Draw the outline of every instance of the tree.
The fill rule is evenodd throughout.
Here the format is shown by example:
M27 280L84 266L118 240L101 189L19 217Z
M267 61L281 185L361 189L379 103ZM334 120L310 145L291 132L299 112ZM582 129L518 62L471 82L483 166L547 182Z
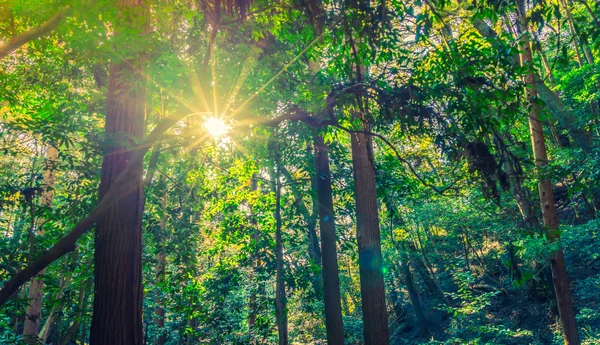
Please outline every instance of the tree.
M94 276L94 303L90 337L90 344L143 344L142 305L142 260L143 162L136 162L124 194L110 206L106 213L98 220L95 237ZM117 178L127 167L144 135L145 127L145 79L142 71L144 62L139 53L133 52L134 57L121 61L111 63L108 84L108 93L106 117L106 149L102 165L102 174L99 192L100 199L104 198ZM127 13L124 8L132 8L135 15L130 17L139 29L145 26L146 5L144 1L130 1L125 0L117 2L123 14Z
M316 181L318 199L319 215L319 223L321 235L322 259L322 275L324 290L325 316L328 344L335 345L344 345L344 330L342 316L340 288L337 255L337 245L335 227L335 216L333 208L333 201L331 181L331 175L329 165L328 149L323 140L319 135L315 135L315 147Z
M543 219L549 239L554 242L560 240L554 195L550 179L544 175L548 162L546 147L542 124L540 120L539 107L536 101L537 94L536 87L536 76L535 76L530 42L528 37L529 33L525 9L525 4L524 0L519 0L517 13L519 29L522 35L521 37L522 63L528 70L526 77L526 95L529 111L529 128L531 136L532 147L539 180L538 187ZM581 344L578 333L564 258L563 250L559 246L550 259L553 281L565 344Z

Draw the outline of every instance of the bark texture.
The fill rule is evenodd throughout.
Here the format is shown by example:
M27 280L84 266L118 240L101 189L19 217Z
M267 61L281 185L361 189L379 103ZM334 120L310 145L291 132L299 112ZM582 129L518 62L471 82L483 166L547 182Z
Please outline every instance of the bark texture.
M342 316L337 255L336 239L331 180L328 151L327 147L320 136L315 136L316 160L316 183L318 200L319 220L321 237L323 290L324 296L327 339L329 345L344 345L344 330Z
M287 305L287 298L285 290L284 271L283 245L282 234L281 203L281 184L279 162L277 147L274 148L275 166L271 175L273 179L272 184L276 197L276 208L275 212L276 228L276 280L275 301L276 321L278 332L278 345L289 345L288 334Z
M371 138L361 133L352 133L351 142L354 178L357 224L357 234L363 318L364 322L364 337L365 345L389 345L388 321L384 285L379 223L375 173L373 161Z
M143 341L142 302L142 230L143 196L143 162L139 161L136 166L131 167L132 172L127 184L127 191L123 192L122 196L110 205L106 213L98 220L95 240L94 293L93 314L90 335L90 345L141 345ZM140 72L143 62L140 56L111 65L108 86L108 96L105 129L106 133L105 148L99 192L100 199L105 196L119 175L125 170L137 149L145 130L145 92L144 79ZM117 4L122 7L137 7L136 19L142 18L145 1L139 0L119 0Z
M524 0L518 0L518 25L522 34L521 38L522 64L531 69L526 76L526 95L529 105L529 125L535 162L539 177L538 186L543 219L547 232L548 238L552 241L559 241L558 221L552 185L549 177L542 175L548 164L548 160L542 124L539 118L539 108L536 103L537 92L535 85L536 81L530 44L529 40ZM561 324L564 338L564 343L570 345L579 345L580 341L576 323L565 264L563 251L559 248L550 259L553 281Z

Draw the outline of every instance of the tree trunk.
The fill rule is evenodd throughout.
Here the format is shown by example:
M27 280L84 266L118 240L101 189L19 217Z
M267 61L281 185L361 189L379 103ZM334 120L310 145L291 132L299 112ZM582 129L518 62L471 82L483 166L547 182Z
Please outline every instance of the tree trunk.
M165 317L164 301L161 293L165 280L166 254L162 245L158 243L159 248L157 248L156 258L156 262L155 283L156 281L155 301L156 305L154 321L156 336L155 334L154 344L159 345L164 345L166 339L166 335L164 331ZM162 213L159 225L160 234L158 237L159 241L164 236L166 229L167 199L166 193L161 199Z
M328 149L321 136L315 135L316 161L316 183L318 199L319 219L319 223L321 235L322 259L322 270L327 338L329 345L344 345L344 330L342 318L341 301L337 256L335 225L335 217L333 209L333 201L330 170L329 165Z
M592 133L582 128L578 124L578 119L565 105L555 92L551 90L534 70L535 84L539 97L560 125L567 130L577 146L585 151L589 151L591 148ZM483 37L490 38L498 38L496 32L486 23L480 19L474 19L474 26ZM514 63L518 65L518 59L514 59Z
M413 277L409 267L407 263L403 259L400 263L401 268L409 295L409 298L413 307L417 321L420 331L420 335L424 336L428 334L427 321L424 313L413 281Z
M155 300L157 305L155 312L155 317L154 321L156 329L156 335L154 343L157 345L164 345L166 339L166 335L164 331L165 319L165 310L163 306L164 302L163 298L161 296L161 291L160 287L164 284L165 278L166 254L162 251L156 254L157 265L156 266L156 282L159 287Z
M38 335L40 328L43 292L44 283L41 277L44 273L43 269L30 283L28 298L29 298L29 303L26 310L23 333L23 338L24 342L34 344L38 342ZM44 190L41 197L41 207L51 207L54 194L54 188L56 177L55 165L58 158L58 150L52 146L48 146L46 153L46 167L43 174L43 182ZM39 218L37 236L42 236L44 233L43 226L44 220Z
M352 133L351 142L355 192L359 262L363 318L364 324L364 337L365 345L389 345L388 321L384 286L382 257L381 253L380 234L376 188L375 171L373 163L372 146L371 138L361 133Z
M276 208L275 212L276 228L276 294L275 298L276 320L279 338L278 345L288 345L287 299L285 291L283 247L282 238L281 200L281 187L279 153L275 152L275 163L274 171L272 175L272 187L274 190L276 197Z
M121 198L109 205L106 213L98 220L95 239L94 274L94 299L90 338L90 345L141 345L143 341L142 302L142 230L143 196L143 161L139 161L132 169L127 190L122 192ZM104 155L99 193L100 199L104 197L121 172L125 170L136 151L145 131L145 89L143 76L140 70L144 61L139 57L116 63L111 63L108 86L108 96L105 128L107 149ZM135 7L135 17L143 16L145 1L139 0L118 0L117 5L123 7Z
M559 239L558 221L552 185L548 177L544 175L544 171L548 164L545 142L542 125L539 119L539 109L536 103L537 94L535 85L536 79L528 33L524 0L518 0L518 23L521 33L522 64L530 69L526 77L526 94L529 110L529 124L535 163L538 171L539 179L538 187L543 218L549 240L554 241ZM563 251L559 248L550 258L553 281L565 344L572 345L579 345L580 341L575 319L565 264Z
M565 0L560 0L560 5L564 8L568 22L569 26L570 33L573 39L574 46L575 48L577 61L580 67L582 67L583 63L580 51L579 42L579 38L576 32L573 19L571 13L571 12Z
M281 173L287 182L289 183L295 199L295 203L300 213L303 217L307 226L307 230L309 237L309 257L319 266L321 262L321 250L319 246L319 240L316 231L316 214L309 212L309 211L302 197L302 192L294 182L294 180L289 172L285 167L281 166Z
M50 334L51 327L56 319L61 313L63 307L60 303L52 309L38 335L38 340L45 344ZM60 300L62 298L64 290L69 286L75 266L78 262L78 257L77 252L74 252L72 258L72 264L68 266L70 266L70 270L65 270L61 278L59 286L59 290L56 296L56 300Z
M83 306L85 299L86 291L90 284L92 280L87 280L81 287L79 293L77 312L76 311L75 319L73 323L70 327L65 335L61 340L60 345L67 345L70 339L74 337L80 325L83 311Z
M255 284L259 284L258 279L256 279L256 273L258 270L260 263L258 256L258 248L259 238L258 225L252 207L250 213L251 212L250 219L252 226L252 233L251 237L253 242L254 248L254 255L255 257L253 261L254 266L255 274L254 273ZM252 285L252 289L249 300L249 305L248 326L251 340L254 340L253 332L255 327L257 314L257 287ZM257 190L257 179L255 175L252 177L251 184L251 191L253 192Z
M401 292L399 279L396 272L395 267L392 267L391 272L391 279L392 279L390 291L389 291L393 304L394 313L396 318L396 321L401 322L405 321L406 317L406 313L404 309L403 304Z

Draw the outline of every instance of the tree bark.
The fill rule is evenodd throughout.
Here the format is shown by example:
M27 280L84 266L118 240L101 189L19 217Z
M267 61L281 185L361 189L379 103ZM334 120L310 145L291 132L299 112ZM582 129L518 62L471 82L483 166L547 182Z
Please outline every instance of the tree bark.
M260 265L260 261L258 255L258 250L259 237L258 224L256 220L253 208L251 207L251 211L250 219L252 227L252 232L251 237L253 242L254 248L254 255L255 257L253 261L254 269L254 276L255 284L259 283L256 274ZM251 341L254 341L254 336L253 332L255 327L257 314L257 287L253 285L249 300L249 306L248 325ZM258 189L257 180L256 174L254 174L251 181L251 191L254 192Z
M383 274L383 267L381 251L377 196L376 191L375 169L373 164L372 141L370 137L362 133L351 133L351 140L357 223L357 235L359 258L359 266L360 276L365 345L389 345L388 321Z
M106 213L98 220L95 239L94 292L93 314L90 335L90 345L143 345L142 300L142 224L143 202L143 161L132 168L132 173L128 182L131 188L121 198L110 205ZM139 56L119 63L111 63L108 85L108 96L105 128L107 149L104 155L99 193L100 199L105 196L119 175L125 170L135 151L135 147L143 137L145 129L145 101L146 93L143 76L140 70L144 60ZM133 8L136 16L144 16L146 2L142 0L118 0L117 6ZM139 30L145 30L137 24Z
M281 187L279 153L274 151L275 160L271 183L275 193L276 199L275 219L276 223L276 294L275 298L276 320L278 332L278 345L288 345L289 342L288 337L287 302L285 289L283 248L282 235L281 202ZM277 151L278 147L273 150Z
M38 335L40 327L43 292L44 284L42 278L44 271L43 269L30 283L28 298L29 298L29 303L26 310L24 324L23 335L23 339L26 343L30 343L34 344L38 342ZM41 206L51 208L54 194L54 188L56 177L55 165L58 158L58 150L52 146L48 146L46 153L46 167L43 174L43 183L44 189L41 196ZM42 236L44 233L43 227L44 219L38 219L38 230L36 236Z
M316 182L318 202L320 233L321 231L322 263L323 293L324 293L325 316L328 345L344 345L344 331L341 306L341 296L339 282L335 226L335 215L333 209L333 201L330 169L329 164L328 149L321 136L315 135L316 163Z
M518 10L517 15L519 28L522 34L521 38L522 64L530 69L526 77L526 97L528 101L529 113L529 125L535 162L539 180L538 186L543 219L550 242L559 240L558 220L551 180L545 175L544 171L548 165L548 161L542 124L539 118L539 108L536 102L537 95L536 86L536 79L529 39L524 0L517 0ZM570 345L579 345L580 341L576 323L564 259L563 250L559 247L550 259L553 281L562 329L563 329L564 343Z
M156 306L154 322L156 330L155 329L156 335L154 341L155 345L164 345L166 339L166 335L164 331L165 317L164 300L163 300L161 291L163 287L165 279L166 254L161 244L156 255L156 287L157 285L155 300ZM164 195L161 200L162 208L162 215L160 221L160 226L161 236L164 235L166 228L166 217L167 195Z

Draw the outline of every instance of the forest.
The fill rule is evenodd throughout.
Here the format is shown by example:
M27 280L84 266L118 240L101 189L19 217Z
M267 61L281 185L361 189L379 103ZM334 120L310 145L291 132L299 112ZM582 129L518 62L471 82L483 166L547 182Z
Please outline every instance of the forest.
M567 344L600 344L600 1L593 0L1 0L0 9L0 344L74 345L236 345Z

